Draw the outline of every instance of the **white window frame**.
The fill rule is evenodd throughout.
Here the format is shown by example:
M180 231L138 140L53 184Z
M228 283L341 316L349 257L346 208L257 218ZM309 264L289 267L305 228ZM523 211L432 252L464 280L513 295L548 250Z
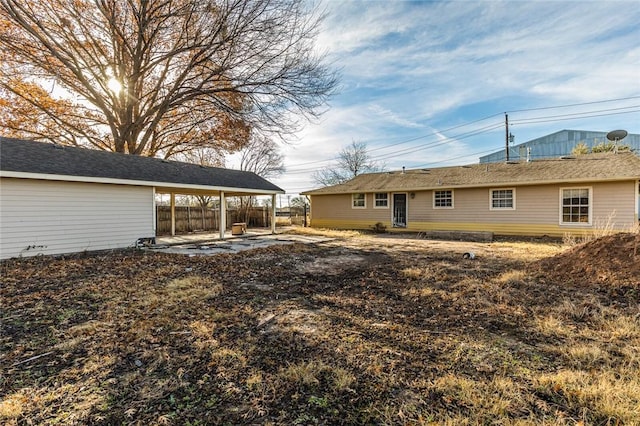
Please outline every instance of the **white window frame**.
M440 190L433 190L433 195L432 197L433 201L432 205L433 209L453 209L454 207L454 190L452 189L442 189ZM449 206L437 206L436 203L436 193L438 193L439 192L450 192L451 194L451 205Z
M559 224L562 226L583 227L588 226L592 226L592 220L594 204L593 195L593 188L590 186L575 186L573 187L561 187L559 191ZM563 222L563 215L564 217L563 210L564 207L563 202L563 194L565 190L588 190L588 222Z
M351 196L351 205L352 209L366 209L366 202L367 198L366 193L353 193ZM361 206L357 206L355 205L356 199L355 197L359 195L362 195L363 197L364 204Z
M389 209L389 193L374 193L373 198L373 208L376 209ZM384 197L385 205L383 206L378 206L377 204L378 200L379 202L378 195L385 195L386 197L385 199ZM382 199L379 200L382 201ZM365 203L366 205L366 200Z
M496 211L511 211L516 210L516 188L491 188L489 191L489 210ZM494 207L493 204L494 199L493 194L498 191L511 191L512 195L512 207Z
M637 187L636 196L636 220L640 222L640 181L639 179L636 183L636 189Z

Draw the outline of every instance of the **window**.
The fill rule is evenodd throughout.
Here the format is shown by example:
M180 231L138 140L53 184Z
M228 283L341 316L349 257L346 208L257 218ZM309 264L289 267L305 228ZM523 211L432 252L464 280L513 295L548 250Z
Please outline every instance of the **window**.
M388 194L386 193L376 193L374 196L374 208L388 208Z
M493 188L490 192L491 201L490 208L492 210L515 210L515 189L499 189L493 190Z
M563 188L561 191L561 203L562 207L561 222L563 224L591 224L590 211L590 188Z
M433 194L433 208L453 208L453 190L436 190Z
M352 208L366 208L366 201L365 194L363 193L358 193L356 194L352 194Z

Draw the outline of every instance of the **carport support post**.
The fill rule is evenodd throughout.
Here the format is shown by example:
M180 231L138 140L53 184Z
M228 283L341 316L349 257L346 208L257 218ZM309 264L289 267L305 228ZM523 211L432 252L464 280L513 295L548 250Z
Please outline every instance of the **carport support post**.
M220 193L220 230L219 228L220 235L220 239L224 239L225 235L226 225L226 214L227 210L225 194L222 190Z
M275 234L276 230L276 194L272 194L271 207L271 230L272 234Z
M171 221L171 236L175 236L175 227L176 223L175 218L175 193L171 192L173 193L170 193L170 201Z

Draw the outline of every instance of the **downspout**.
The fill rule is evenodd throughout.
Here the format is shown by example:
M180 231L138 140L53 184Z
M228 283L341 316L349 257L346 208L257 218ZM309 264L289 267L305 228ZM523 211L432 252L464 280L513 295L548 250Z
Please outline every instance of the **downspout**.
M156 187L154 186L152 190L152 206L153 210L152 217L152 224L153 236L157 238L157 214L156 193Z

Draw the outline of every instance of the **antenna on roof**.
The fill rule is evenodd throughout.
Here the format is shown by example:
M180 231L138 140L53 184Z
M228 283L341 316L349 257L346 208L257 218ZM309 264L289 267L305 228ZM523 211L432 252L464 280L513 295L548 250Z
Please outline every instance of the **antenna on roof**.
M614 143L614 153L616 153L617 155L618 149L618 142L623 139L629 134L626 130L613 130L615 131L610 131L606 136L608 140Z

